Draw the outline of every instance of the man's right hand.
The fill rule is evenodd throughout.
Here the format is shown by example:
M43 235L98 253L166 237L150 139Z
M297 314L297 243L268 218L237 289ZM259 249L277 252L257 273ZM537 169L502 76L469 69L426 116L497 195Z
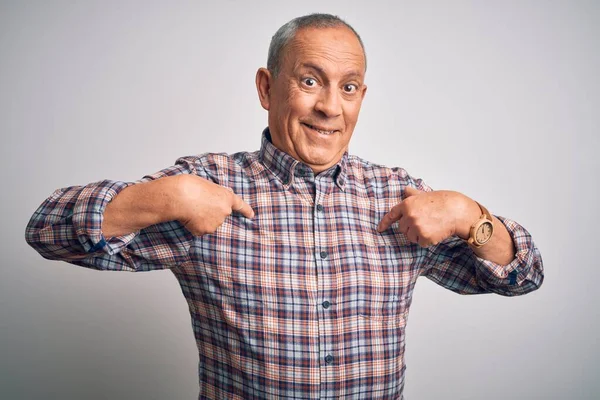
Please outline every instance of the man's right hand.
M102 227L103 235L108 238L128 234L155 224L176 220L182 223L193 235L198 236L215 232L228 216L235 212L251 219L254 215L252 208L230 189L195 175L183 174L165 177L151 181L137 184L127 187L111 200L105 209Z
M221 186L195 175L180 175L173 178L178 178L177 187L177 195L174 206L176 219L195 236L213 233L223 224L224 220L235 211L248 218L254 218L254 211L243 199L227 187Z

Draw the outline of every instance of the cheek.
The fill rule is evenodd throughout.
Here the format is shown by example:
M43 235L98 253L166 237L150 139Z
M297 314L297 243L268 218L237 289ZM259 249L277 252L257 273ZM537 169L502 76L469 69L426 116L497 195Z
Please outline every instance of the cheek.
M313 107L314 101L314 95L299 91L295 91L289 94L288 103L291 110L291 114L300 115L306 115L310 113Z
M280 121L292 112L291 110L293 102L294 94L286 87L277 86L272 93L271 97L271 101L274 109L278 117L277 120Z
M344 112L347 125L348 124L353 124L357 121L359 113L361 107L361 103L359 102L350 102L352 103L347 104L345 108L345 112Z

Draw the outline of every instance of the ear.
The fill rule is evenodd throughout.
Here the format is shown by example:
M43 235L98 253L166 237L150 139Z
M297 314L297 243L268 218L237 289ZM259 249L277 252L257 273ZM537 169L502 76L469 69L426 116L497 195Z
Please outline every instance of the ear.
M361 101L363 100L366 94L367 90L367 85L365 85L363 84L361 96Z
M270 108L270 93L271 89L272 77L270 71L265 68L259 68L256 74L256 86L259 98L261 105L267 112Z

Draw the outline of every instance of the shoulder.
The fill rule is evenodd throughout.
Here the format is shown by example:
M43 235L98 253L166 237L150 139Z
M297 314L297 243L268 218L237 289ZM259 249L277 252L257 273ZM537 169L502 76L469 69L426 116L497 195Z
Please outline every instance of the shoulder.
M234 154L220 153L205 153L197 155L185 156L178 158L176 164L186 164L190 170L198 175L219 183L224 184L235 177L251 177L259 173L258 152L239 152Z
M371 162L354 155L348 155L348 178L363 183L367 186L382 187L397 187L412 186L422 190L432 190L419 178L415 178L408 173L403 167L391 167Z

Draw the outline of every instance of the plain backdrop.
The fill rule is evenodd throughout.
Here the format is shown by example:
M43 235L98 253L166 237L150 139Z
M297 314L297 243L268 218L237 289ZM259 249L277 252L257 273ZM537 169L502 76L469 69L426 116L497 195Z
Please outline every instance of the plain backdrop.
M515 219L531 232L545 260L546 280L538 292L509 299L494 295L458 296L423 278L418 282L407 328L407 399L596 399L600 396L598 332L599 328L598 207L600 104L600 4L596 1L304 1L300 2L184 1L0 1L0 157L2 176L0 302L0 399L196 399L198 358L186 303L170 271L133 274L95 271L43 259L24 243L24 229L35 208L57 188L109 179L132 181L173 164L177 157L208 152L232 152L258 149L267 114L259 105L254 84L255 69L265 65L269 40L277 28L292 18L312 12L329 12L347 19L363 37L368 55L367 94L349 151L375 162L404 168L433 187L461 191L486 205L493 213Z

